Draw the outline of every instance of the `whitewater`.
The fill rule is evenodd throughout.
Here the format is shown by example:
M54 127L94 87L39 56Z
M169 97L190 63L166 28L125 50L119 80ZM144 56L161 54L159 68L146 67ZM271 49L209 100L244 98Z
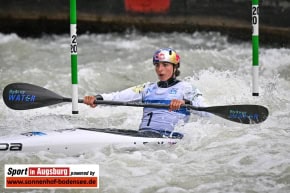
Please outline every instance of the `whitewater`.
M38 192L65 193L91 192L124 193L132 192L137 193L189 193L216 193L220 192L235 193L263 192L280 193L290 192L290 60L290 49L273 47L269 43L260 46L259 97L252 96L252 54L251 39L247 42L234 41L216 32L197 32L192 34L182 33L142 33L131 31L126 33L86 34L78 36L78 91L79 97L117 91L147 82L153 82L157 80L152 63L152 55L156 49L164 47L173 47L181 56L180 79L188 81L202 92L208 106L239 104L256 104L266 106L269 110L269 118L261 124L250 125L235 123L215 116L207 117L191 116L190 123L178 125L176 130L185 134L184 140L171 147L150 146L126 148L108 144L107 146L75 156L69 156L47 152L13 154L5 152L0 152L0 192L34 193ZM68 34L60 35L45 35L40 38L23 38L13 34L0 34L0 89L1 93L6 85L16 82L25 82L44 87L63 96L71 97L72 89L71 82L70 39ZM138 107L101 106L94 109L79 103L79 114L72 115L72 103L65 103L37 109L18 111L10 109L5 105L1 95L0 100L0 136L11 136L30 131L48 131L67 128L87 127L131 129L138 130L142 109ZM47 189L37 190L4 190L4 164L100 164L100 190Z

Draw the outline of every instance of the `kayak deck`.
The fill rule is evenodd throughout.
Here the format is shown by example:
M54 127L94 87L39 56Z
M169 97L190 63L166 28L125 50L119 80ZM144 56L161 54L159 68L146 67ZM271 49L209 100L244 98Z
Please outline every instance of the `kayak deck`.
M0 152L31 152L35 153L37 152L44 151L56 153L63 153L72 155L76 154L80 154L84 152L96 149L105 145L115 144L120 145L127 145L132 146L148 144L148 143L155 144L176 144L180 139L173 137L163 137L159 134L160 135L153 135L149 136L141 132L133 130L117 129L105 128L107 129L99 128L70 128L66 129L62 129L51 131L35 131L23 133L22 134L10 137L0 137Z

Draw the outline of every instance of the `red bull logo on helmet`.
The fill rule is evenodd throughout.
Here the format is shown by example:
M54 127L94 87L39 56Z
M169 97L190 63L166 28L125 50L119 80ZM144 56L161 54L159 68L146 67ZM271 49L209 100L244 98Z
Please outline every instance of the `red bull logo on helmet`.
M165 56L163 52L162 54L161 52L157 54L156 53L155 59L161 61L165 60Z

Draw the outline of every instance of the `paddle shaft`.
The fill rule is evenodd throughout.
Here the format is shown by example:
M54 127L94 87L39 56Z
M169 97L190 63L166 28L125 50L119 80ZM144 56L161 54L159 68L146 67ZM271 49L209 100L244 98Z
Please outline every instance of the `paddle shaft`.
M160 104L144 103L136 102L128 101L130 102L116 101L99 100L95 100L94 103L95 104L107 105L118 106L127 106L140 107L157 108L169 108L169 104ZM203 111L202 107L196 107L191 105L185 104L186 105L181 105L181 108L188 108L193 110L202 111ZM72 99L70 98L63 98L63 102L72 102ZM79 104L80 103L83 103L84 100L82 99L78 99Z

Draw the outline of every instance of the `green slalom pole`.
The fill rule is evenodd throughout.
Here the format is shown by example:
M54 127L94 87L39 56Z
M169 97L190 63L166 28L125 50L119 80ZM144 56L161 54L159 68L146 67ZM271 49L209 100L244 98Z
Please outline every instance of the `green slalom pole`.
M258 85L259 75L259 0L252 0L252 63L253 67L252 72L253 86L252 95L255 96L259 96L259 89Z
M71 71L72 91L72 114L78 114L78 87L77 62L77 18L76 0L70 0L70 26L71 46Z

